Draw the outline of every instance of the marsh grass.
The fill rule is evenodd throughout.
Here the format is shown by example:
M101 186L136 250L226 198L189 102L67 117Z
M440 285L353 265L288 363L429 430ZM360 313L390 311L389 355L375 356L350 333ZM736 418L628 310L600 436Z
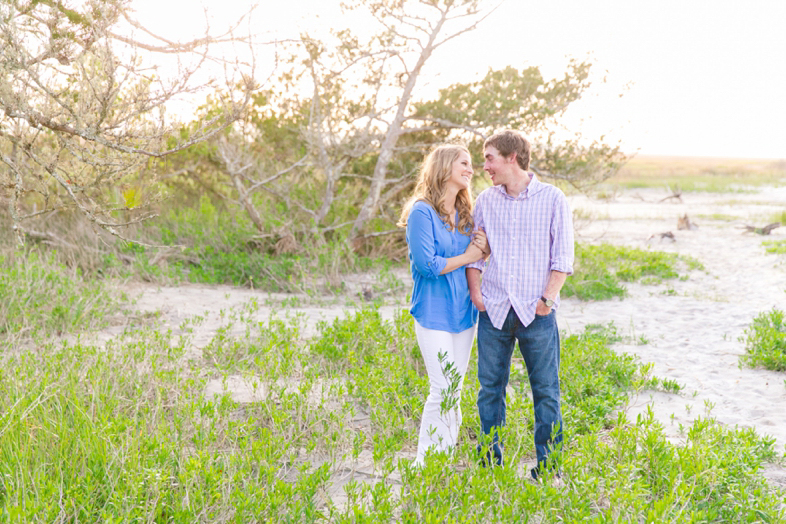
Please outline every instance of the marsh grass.
M776 371L786 371L786 320L784 311L775 308L770 311L760 313L746 330L740 340L745 342L745 354L740 356L740 365L752 367L762 367Z
M21 340L44 338L57 334L95 329L104 325L107 313L124 298L121 293L116 293L105 281L84 279L80 268L70 268L59 262L50 254L40 254L36 251L25 253L21 251L12 251L6 254L0 254L0 347L10 347Z
M566 442L560 453L566 487L561 490L528 482L528 466L533 463L532 408L525 372L519 360L514 367L505 437L507 460L504 468L483 469L476 464L476 361L471 362L460 401L465 416L455 453L428 457L424 470L411 469L420 414L429 384L419 359L411 318L402 311L390 322L372 308L321 325L314 339L302 339L302 317L258 321L256 302L222 313L223 327L203 349L193 347L193 331L205 318L192 318L173 330L156 327L129 328L102 347L74 342L43 347L0 355L0 518L14 522L92 521L258 522L401 522L619 521L777 521L785 518L782 495L760 477L762 462L776 459L772 440L760 438L751 430L726 429L707 419L697 421L686 433L684 446L671 444L651 414L629 421L619 410L630 392L647 384L646 370L630 356L616 354L610 347L619 336L614 328L598 326L564 339L562 373ZM243 401L228 385L240 376L255 396ZM221 393L206 388L212 380L228 386Z
M623 168L604 185L631 189L640 188L678 188L685 192L715 192L720 193L735 192L739 193L750 192L752 187L771 186L779 186L786 178L786 164L782 161L749 159L681 157L636 156L629 160Z
M701 263L692 257L658 251L651 251L609 244L589 245L576 244L575 253L574 275L567 281L561 293L563 297L575 296L581 300L607 300L614 297L623 297L627 293L624 282L640 282L644 284L659 284L666 280L686 279L687 275L681 272L704 269Z

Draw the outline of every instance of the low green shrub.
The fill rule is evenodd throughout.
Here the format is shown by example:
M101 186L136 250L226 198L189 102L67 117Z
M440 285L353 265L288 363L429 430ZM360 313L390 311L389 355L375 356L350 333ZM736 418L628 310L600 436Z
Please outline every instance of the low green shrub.
M760 313L745 331L741 340L745 342L745 354L740 356L740 364L751 367L762 367L776 371L786 371L786 321L784 317L784 311L775 308L771 311Z
M565 337L561 342L561 375L560 380L563 398L563 416L568 431L573 434L587 434L610 428L613 421L609 418L613 412L626 403L629 393L639 387L644 378L643 374L644 370L635 360L633 356L615 352L610 346L620 338L615 327L611 324L607 326L587 326L584 333ZM528 385L528 381L521 382Z
M389 322L377 310L364 310L321 325L315 339L303 340L299 318L259 322L256 303L224 315L225 324L201 352L193 350L192 331L199 318L172 329L157 327L129 328L102 347L66 343L23 352L0 353L0 487L0 517L11 522L94 521L389 522L631 521L636 522L783 521L783 494L761 477L762 462L776 460L772 439L761 438L752 430L727 429L709 420L698 420L686 433L684 446L671 444L651 413L628 422L623 412L612 414L625 403L625 394L648 380L632 357L615 355L609 345L620 337L612 327L593 327L582 334L565 338L562 369L566 439L561 454L564 489L528 481L528 466L534 462L531 403L520 363L510 381L505 467L485 469L477 465L476 360L471 361L461 398L465 418L455 453L431 455L422 471L411 468L420 413L428 388L409 316L401 311Z
M615 297L621 297L627 294L623 282L640 282L646 284L657 284L663 281L682 277L678 271L684 268L688 270L704 269L700 262L687 256L657 251L651 251L609 244L587 245L576 244L575 255L574 274L566 282L561 293L563 297L575 296L582 300L605 300Z
M664 379L656 377L651 377L648 381L646 385L648 389L663 391L668 393L677 394L685 387L672 379Z

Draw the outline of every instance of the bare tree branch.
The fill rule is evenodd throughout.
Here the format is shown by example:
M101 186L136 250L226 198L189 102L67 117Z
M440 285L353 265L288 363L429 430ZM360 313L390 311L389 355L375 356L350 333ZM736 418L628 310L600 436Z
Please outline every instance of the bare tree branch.
M250 39L235 37L236 24L219 37L209 35L182 44L148 31L127 14L128 3L114 0L86 0L78 2L42 0L28 3L8 2L0 19L0 74L5 79L0 85L0 147L7 143L22 155L12 159L4 151L3 161L8 167L14 189L7 202L16 232L22 221L38 214L21 210L28 205L38 205L37 193L43 197L46 209L67 207L70 203L96 225L122 238L119 229L151 217L151 213L130 219L109 218L118 211L111 201L111 190L128 177L135 177L147 158L159 159L180 151L216 135L243 115L254 91L253 70L246 71L239 81L228 76L223 108L177 134L179 123L166 118L167 105L177 97L194 95L216 85L195 83L193 74L212 59L211 45L232 42L250 43ZM151 53L188 57L188 66L178 58L178 77L166 81L152 68L142 62L152 60ZM119 20L155 39L155 45L139 41L117 29ZM239 68L241 62L221 60L228 74L230 65ZM238 68L230 74L241 76Z
M412 116L407 118L410 120L435 122L439 126L427 126L415 128L405 128L402 130L402 134L414 133L439 129L461 129L479 137L480 138L485 139L487 136L476 127L452 122L448 120L434 117L424 117Z

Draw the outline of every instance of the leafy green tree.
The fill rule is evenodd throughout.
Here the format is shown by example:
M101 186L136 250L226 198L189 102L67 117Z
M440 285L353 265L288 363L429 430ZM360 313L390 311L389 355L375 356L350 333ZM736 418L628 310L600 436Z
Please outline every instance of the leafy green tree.
M251 195L259 191L284 204L290 215L290 229L296 231L327 232L346 227L356 248L367 237L386 233L371 223L381 213L384 222L390 223L403 190L411 186L420 159L431 144L448 140L463 140L477 152L483 139L496 130L510 126L537 137L534 169L541 175L583 187L612 175L625 159L617 147L597 141L587 145L577 136L565 141L554 134L563 111L589 88L590 63L573 61L562 78L546 80L536 67L490 71L482 81L445 87L435 100L423 100L419 90L420 75L425 65L444 45L477 27L496 7L478 0L358 0L345 7L352 12L365 9L378 30L365 38L348 29L334 29L331 39L321 40L305 34L299 45L291 47L284 72L256 109L265 116L239 129L220 155L248 212L261 216ZM273 130L271 122L282 127Z
M585 146L577 135L567 139L556 139L555 133L560 117L570 104L578 100L590 86L589 79L591 64L572 60L563 78L545 80L536 66L519 70L511 66L499 71L490 71L481 81L454 85L442 90L438 99L414 105L415 111L409 120L423 122L425 130L449 129L458 130L470 144L480 142L495 131L504 128L519 129L542 140L534 140L533 162L531 169L539 175L553 179L563 180L578 188L587 187L608 178L621 166L625 159L618 147L596 140Z

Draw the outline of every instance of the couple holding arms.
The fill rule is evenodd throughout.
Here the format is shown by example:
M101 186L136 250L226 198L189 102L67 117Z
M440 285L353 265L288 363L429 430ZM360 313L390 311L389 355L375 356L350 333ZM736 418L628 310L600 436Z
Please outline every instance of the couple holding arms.
M484 143L485 168L494 185L482 192L473 206L470 183L473 172L469 151L460 145L441 145L432 150L424 160L413 196L404 207L399 225L405 226L414 283L411 312L415 320L415 330L431 385L422 415L416 463L422 465L427 451L447 451L455 446L461 421L460 396L477 323L479 392L477 402L483 433L478 449L483 465L503 465L503 445L496 430L505 425L505 393L510 373L511 359L516 340L526 365L533 396L535 419L534 438L538 464L530 472L537 481L544 468L556 469L557 465L548 457L562 442L559 377L560 343L555 311L559 303L559 291L572 270L574 251L572 219L565 195L556 187L540 181L529 169L531 144L517 131L505 130L490 136Z

